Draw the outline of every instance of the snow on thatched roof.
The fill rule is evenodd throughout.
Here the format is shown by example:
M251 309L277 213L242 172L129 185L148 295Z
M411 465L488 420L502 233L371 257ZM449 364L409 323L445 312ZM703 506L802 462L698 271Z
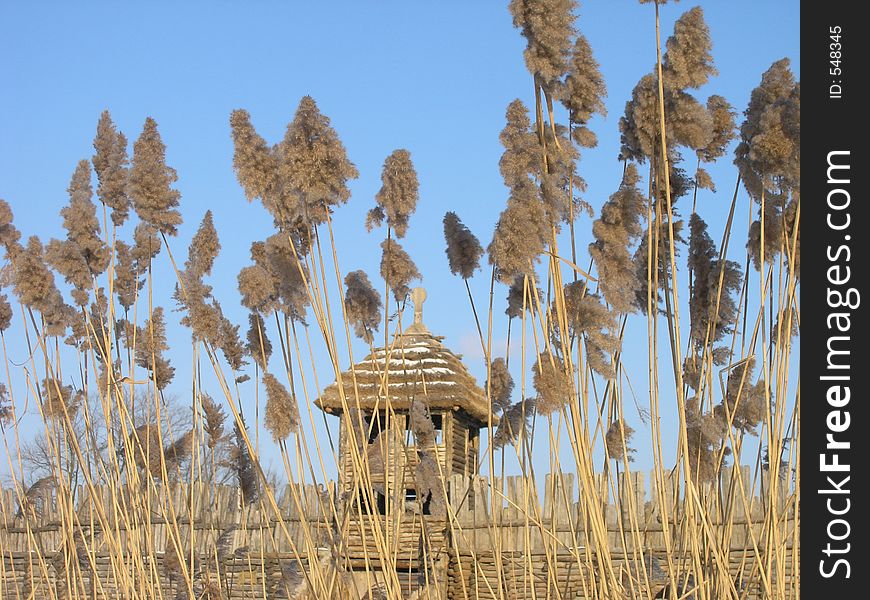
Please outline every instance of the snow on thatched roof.
M348 408L358 407L364 410L386 409L388 398L394 411L408 411L414 399L423 400L433 410L462 410L483 424L487 424L489 405L485 394L463 364L460 356L453 353L441 343L442 337L432 335L422 324L422 320L418 320L403 334L396 336L388 349L380 348L342 374L340 380ZM327 387L314 403L328 412L340 412L344 410L339 385L335 382ZM499 419L493 414L493 424Z

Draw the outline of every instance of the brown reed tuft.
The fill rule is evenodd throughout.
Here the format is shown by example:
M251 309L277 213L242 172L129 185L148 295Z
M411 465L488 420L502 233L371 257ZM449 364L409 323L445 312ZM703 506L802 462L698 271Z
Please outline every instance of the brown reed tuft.
M586 343L586 358L591 369L609 379L615 377L615 366L612 362L611 355L617 352L620 347L617 322L613 313L603 304L598 296L587 291L585 282L577 281L564 286L565 309L570 334L584 336Z
M131 253L134 266L134 272L138 274L142 274L148 271L151 263L161 251L162 244L157 230L149 224L145 223L139 223L134 230L133 238L134 244Z
M568 65L568 74L566 78L560 100L569 113L570 122L579 126L574 130L584 130L589 133L585 136L580 134L580 140L575 139L581 147L593 147L597 144L593 133L584 126L595 113L606 117L607 113L603 98L607 95L606 86L601 73L599 64L594 58L591 46L586 38L582 33L578 33L575 40ZM592 134L591 139L588 134Z
M100 236L100 224L96 214L96 208L92 201L91 175L89 161L83 160L78 163L68 188L70 199L69 205L62 209L63 225L67 232L67 238L74 246L78 253L87 265L90 274L98 275L104 272L108 266L109 258L109 251Z
M0 382L0 427L4 427L12 424L14 417L13 405L9 399L8 392L6 385Z
M6 294L0 294L0 333L5 332L11 325L13 314L12 308L9 302Z
M595 241L589 245L589 251L598 268L599 288L607 303L618 312L623 313L633 312L635 308L635 296L639 285L635 267L630 250L643 234L642 222L646 211L646 199L637 186L639 178L635 164L628 164L618 191L614 193L602 207L600 218L594 222L592 230Z
M647 296L649 292L649 288L653 283L654 274L650 273L648 278L649 260L648 232L645 232L633 257L639 286L635 295L635 305L642 314L647 314ZM660 290L665 287L666 278L670 277L671 271L669 257L669 234L659 235L659 241L657 253L658 259L658 279ZM679 256L678 245L684 241L682 235L683 223L682 219L673 221L674 246L675 256ZM653 310L658 310L661 302L661 295L658 290L651 293L653 300ZM652 264L653 269L657 266Z
M213 450L224 439L224 428L226 415L222 407L213 400L210 395L203 393L199 395L204 420L203 429L207 437L207 444L208 448Z
M752 380L755 368L755 356L742 362L731 370L727 378L726 391L722 404L718 408L722 411L718 414L725 422L730 415L732 426L742 432L751 434L755 434L756 428L766 418L766 395L767 385L763 378L752 384Z
M189 432L179 437L176 441L169 444L164 449L158 425L151 423L146 423L136 428L129 436L127 442L130 448L136 466L150 474L153 478L158 479L162 478L162 471L164 462L168 473L190 455L192 437Z
M500 357L495 359L491 362L488 382L487 383L491 398L491 405L493 413L499 413L505 411L510 405L511 395L515 386L513 378L508 369L507 364L504 358Z
M280 442L288 437L290 433L298 431L300 423L299 411L296 399L278 379L268 372L264 372L263 377L267 398L265 417L265 425L276 442Z
M279 232L267 238L264 246L265 256L265 266L272 276L275 288L281 301L281 308L286 315L295 320L304 323L309 298L303 275L308 276L307 266L294 256L293 242L287 234Z
M718 458L720 453L728 455L731 450L722 447L727 433L726 426L722 419L714 413L701 413L699 400L696 396L686 401L686 418L688 459L690 469L700 481L710 481L716 477L719 469Z
M232 371L238 371L248 363L245 359L246 349L239 333L240 325L236 325L226 317L222 316L219 329L219 336L217 345L220 349ZM237 378L237 383L244 381ZM247 377L243 375L240 377Z
M280 156L278 170L281 183L286 189L298 195L300 202L298 213L306 223L314 225L325 222L328 214L334 207L346 203L351 195L346 182L358 177L358 171L346 155L346 151L337 134L330 124L330 120L320 112L313 98L306 96L301 99L293 120L288 126L280 148Z
M365 227L368 233L377 228L381 227L386 217L386 215L382 207L377 206L367 211L365 222Z
M684 195L689 186L680 182L682 172L675 167L681 158L677 149L681 145L697 151L709 145L713 129L713 117L704 105L685 90L688 85L710 75L698 74L696 79L679 75L675 76L673 72L664 72L664 103L666 136L671 167L676 170L671 174L672 186L672 201ZM649 159L659 162L660 133L658 90L658 78L654 73L643 75L633 90L631 99L626 103L624 115L620 118L621 145L620 158L637 161L642 163ZM659 180L664 180L663 173L657 175ZM665 190L662 183L659 188Z
M572 39L575 33L575 19L574 12L577 6L576 0L511 0L508 7L513 19L514 27L519 28L527 43L524 55L527 68L549 92L557 91L561 79L567 71Z
M218 302L211 296L212 288L187 272L181 272L173 296L180 310L187 312L180 320L182 325L190 328L193 340L206 342L212 346L217 346L220 340L220 332L223 316Z
M251 123L249 113L242 109L232 110L230 118L231 133L234 146L233 167L239 182L243 187L246 197L250 201L256 198L262 199L267 208L273 212L277 207L274 203L275 199L271 196L276 184L277 172L277 158L267 143L256 131ZM275 212L287 212L279 210Z
M542 168L535 176L539 186L539 196L544 206L547 216L548 224L560 232L561 223L570 223L573 218L582 213L592 216L593 212L591 205L580 197L579 193L586 190L586 183L577 169L580 157L579 150L570 139L571 132L559 123L543 130L547 148L557 149L547 156L546 169ZM594 134L590 130L576 134L587 143L594 143Z
M779 195L781 187L793 187L799 179L799 165L794 164L800 146L794 135L800 133L791 115L799 114L799 88L796 84L787 57L775 62L762 76L760 84L752 91L749 103L744 113L745 119L740 128L740 142L735 151L735 161L747 190L758 203L763 189L770 200L775 200Z
M51 419L63 419L65 412L69 414L70 418L76 413L83 397L82 393L77 391L70 385L64 385L61 381L50 376L45 378L41 381L42 401L42 412L45 417Z
M348 321L353 327L356 335L369 343L373 342L373 332L378 330L381 321L383 304L378 293L373 287L366 273L360 269L347 274L344 279L346 290L344 303Z
M220 251L221 247L214 224L212 210L207 210L199 227L192 239L189 249L188 259L185 265L185 270L193 276L200 277L210 275L214 262Z
M55 284L54 276L45 264L43 247L37 236L31 236L23 249L12 257L12 278L13 290L23 304L40 312L45 322L45 333L50 336L63 336L67 328L70 311Z
M532 367L533 375L533 385L538 395L536 401L536 411L542 415L549 415L568 405L572 400L574 396L571 378L561 358L546 352L542 352Z
M529 427L529 422L536 409L535 399L525 399L511 405L504 410L500 421L493 438L493 445L496 450L504 447L509 444L517 442L523 431Z
M233 446L231 459L238 481L241 493L243 505L248 505L256 503L259 499L262 493L259 474L246 444L244 440L243 435L238 423L234 423L234 432L235 442Z
M193 450L193 434L192 430L184 433L175 440L168 444L164 450L165 459L168 465L178 466L184 461L190 458Z
M532 288L537 285L537 279L533 276L529 276L529 293L530 297L526 298L524 304L525 286L525 280L526 276L521 275L514 279L509 288L507 298L507 307L504 313L511 318L519 318L522 314L524 307L526 311L534 312L535 308L535 292ZM537 290L537 298L543 298L543 291L538 287Z
M136 341L135 350L136 364L150 371L158 389L162 390L166 388L174 377L175 369L170 365L170 361L162 355L169 348L166 338L166 332L163 307L155 307L143 327L136 327Z
M128 190L133 206L141 220L163 234L176 235L178 226L182 223L181 213L177 210L181 194L170 186L177 181L177 172L165 163L165 146L158 131L156 122L149 116L145 122L142 133L135 143L132 164L130 168Z
M747 191L756 202L763 205L759 210L759 218L751 224L747 246L755 267L759 269L762 259L767 262L772 261L786 242L787 235L783 212L791 197L792 204L799 198L800 180L800 86L794 80L788 59L781 59L773 64L762 76L761 84L753 90L748 107L744 113L746 118L740 128L740 141L735 152L735 161ZM764 249L761 248L761 211L764 210Z
M86 262L72 241L51 239L45 249L45 260L56 271L63 276L65 281L72 286L71 296L77 306L86 306L89 301L89 295L88 291L91 285L92 278L91 273Z
M52 491L57 488L57 480L52 474L38 479L26 488L23 495L21 503L15 517L19 518L26 515L29 516L40 517L48 507Z
M712 95L707 99L706 106L707 110L710 115L712 127L708 143L698 151L699 158L704 162L712 162L725 154L728 146L736 136L735 127L735 113L733 108L724 97L717 95Z
M605 443L609 457L615 460L633 462L636 450L630 446L630 442L635 430L621 420L616 420L611 423L605 436Z
M403 238L407 231L410 216L415 211L419 196L419 185L416 172L411 159L410 152L405 149L397 149L387 157L384 163L381 177L382 185L375 198L378 205L386 216L387 224L399 239Z
M672 86L679 89L698 88L704 85L710 78L718 73L714 66L711 54L712 46L709 28L704 19L703 9L699 6L691 9L680 16L674 26L674 33L667 41L665 46L666 50L663 57L663 74L666 81Z
M413 279L423 279L416 266L408 254L396 240L388 239L381 242L382 254L380 273L393 293L397 302L402 302L410 292L409 284Z
M697 390L700 388L701 380L701 360L693 354L689 354L683 361L682 373L683 383L693 390Z
M736 295L739 293L742 281L742 274L739 264L733 261L720 261L714 242L707 232L707 225L697 213L693 213L690 218L689 253L687 259L688 266L692 269L693 279L692 293L690 299L691 336L698 348L721 340L726 334L731 333L738 311ZM722 287L718 285L722 277Z
M140 280L138 274L135 270L135 263L131 247L121 240L115 240L115 247L114 284L113 288L119 303L127 312L134 303L138 292L142 287L144 282Z
M522 187L531 182L533 174L540 173L542 160L540 142L537 135L532 129L531 122L529 118L528 110L521 100L516 99L508 105L505 115L506 124L498 137L505 150L499 161L499 168L506 186L511 189Z
M528 181L512 191L506 209L500 214L491 243L488 248L489 261L495 268L498 279L506 284L510 284L520 276L533 274L535 264L545 249L550 229L547 220L547 215L543 205L537 198L535 185Z
M272 353L272 345L268 337L264 320L260 314L252 311L249 315L249 327L246 337L247 341L246 345L246 349L257 365L264 371L267 369L267 365Z
M259 265L245 267L238 273L238 288L242 297L241 304L250 310L255 311L270 312L277 308L278 294L273 277L265 267Z
M129 214L130 201L127 194L127 185L129 172L128 168L127 139L116 127L111 118L109 111L104 110L98 122L96 135L93 142L95 152L91 160L99 182L97 193L98 197L103 204L111 209L111 218L114 225L118 227L122 226Z
M6 250L6 256L11 260L16 252L20 247L19 242L21 235L13 223L14 217L10 205L4 200L0 198L0 242Z
M446 252L451 273L458 275L465 279L469 279L480 266L480 259L483 255L484 251L477 237L465 226L454 212L447 212L443 220L445 240L447 244Z

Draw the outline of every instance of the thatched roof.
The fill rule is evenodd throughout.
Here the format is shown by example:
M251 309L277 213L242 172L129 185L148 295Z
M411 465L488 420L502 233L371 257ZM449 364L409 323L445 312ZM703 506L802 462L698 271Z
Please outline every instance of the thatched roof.
M387 404L387 392L393 410L408 411L413 399L423 399L432 410L463 410L485 427L488 419L489 405L485 394L463 364L460 357L441 344L442 337L431 335L419 321L403 334L395 337L388 349L380 348L342 374L341 383L348 408L358 407L364 410L385 409ZM314 404L329 412L343 412L340 390L337 381L326 388ZM495 425L499 420L494 414L492 420Z

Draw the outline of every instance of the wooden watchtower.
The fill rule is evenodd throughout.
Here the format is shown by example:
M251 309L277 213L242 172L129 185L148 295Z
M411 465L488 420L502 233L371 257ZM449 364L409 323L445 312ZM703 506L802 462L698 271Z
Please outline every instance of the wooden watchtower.
M396 568L410 575L402 585L409 593L425 578L422 570L433 567L422 555L445 562L448 556L447 516L441 508L449 495L446 483L451 475L460 474L470 477L478 474L481 429L498 422L496 415L491 415L485 393L463 364L460 357L442 344L443 338L432 334L423 323L422 309L427 293L421 288L415 288L411 295L415 310L413 324L392 339L388 347L380 347L343 373L337 381L327 387L315 402L324 412L340 417L339 468L338 490L355 505L349 512L348 552L351 559L366 557L365 570L378 569L371 559L379 555L375 529L381 524L389 539L398 540ZM412 430L412 412L418 415L422 404L428 411L435 431L434 442L423 448L417 446ZM429 480L421 483L420 461L427 461ZM438 509L433 500L438 491L427 492L436 485L441 492ZM433 471L438 480L432 484Z

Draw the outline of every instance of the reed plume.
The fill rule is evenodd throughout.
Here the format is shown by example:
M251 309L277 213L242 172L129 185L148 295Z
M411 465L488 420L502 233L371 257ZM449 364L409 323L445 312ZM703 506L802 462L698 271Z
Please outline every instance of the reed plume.
M305 95L300 102L293 120L288 126L280 148L277 170L283 187L298 195L299 201L298 215L307 223L313 225L325 222L328 214L335 207L347 202L351 194L346 183L359 176L357 169L347 156L346 151L336 132L330 125L330 120L320 112L313 98Z
M0 428L4 428L7 426L11 425L14 418L14 413L13 406L10 400L6 384L0 383Z
M157 128L157 123L149 116L145 122L142 133L135 143L132 163L129 174L128 192L133 206L142 222L150 225L153 229L166 235L175 235L182 220L181 214L177 209L181 194L170 186L177 181L177 172L165 163L165 147Z
M735 151L735 162L748 193L759 205L759 219L753 222L750 229L748 247L756 268L760 268L762 260L769 262L778 254L787 234L782 213L790 200L795 203L799 196L800 180L800 130L799 125L800 87L795 81L787 58L775 62L763 75L760 85L753 90L740 131L740 142ZM764 248L761 247L763 221Z
M610 458L618 461L633 462L636 449L630 446L630 442L635 430L621 420L616 420L611 423L605 435L605 443L608 455Z
M300 423L299 411L295 396L289 391L284 386L275 376L266 372L263 376L263 382L265 386L267 397L265 424L276 442L282 441L288 437L290 433L298 431Z
M578 32L575 39L568 65L568 70L560 100L568 112L571 123L577 125L571 132L572 138L579 146L590 148L598 144L593 132L585 126L594 114L607 115L604 99L607 94L606 87L599 65L593 55L592 48L585 36Z
M347 319L354 329L355 334L369 343L373 342L373 332L378 330L381 321L383 304L379 295L372 285L366 273L361 270L348 273L344 280L346 288L345 297L345 307Z
M730 415L732 426L742 432L754 434L757 426L764 420L767 414L766 399L767 385L763 378L754 383L752 382L755 366L755 357L753 356L740 363L730 371L727 379L726 392L720 409L728 409L720 411L720 416L725 422Z
M494 413L499 413L505 411L510 405L510 401L514 386L514 381L504 358L498 357L491 362L487 384L491 399L491 408Z
M465 226L454 212L447 212L443 218L444 234L447 246L446 251L449 267L452 274L461 276L465 280L469 279L480 266L480 259L483 255L484 251L477 237Z
M534 399L525 399L511 405L503 411L503 413L493 438L493 446L496 450L502 448L509 444L517 442L520 436L525 430L529 428L529 421L534 414L536 409Z
M224 427L226 415L221 406L206 393L201 393L200 400L204 421L203 429L207 437L207 444L208 448L214 450L219 443L224 439Z
M382 186L375 197L378 206L386 217L387 224L399 239L403 238L407 231L410 216L416 210L416 206L419 199L419 186L416 171L413 165L409 151L402 149L397 149L387 157L384 163L382 173ZM370 223L376 222L373 217Z
M617 312L626 313L634 311L635 295L640 286L631 253L631 247L638 242L643 233L642 224L646 211L647 201L637 186L639 178L635 164L628 164L618 191L614 193L602 207L600 218L593 223L592 231L595 241L589 245L589 251L598 268L598 283L601 293L608 304Z
M239 424L234 423L234 436L235 440L231 454L231 462L236 474L241 494L242 504L247 505L254 504L260 499L262 492L259 474L244 439Z
M166 329L163 308L158 306L153 309L150 316L142 327L136 327L136 337L135 350L136 364L145 369L149 370L157 388L161 390L165 389L173 379L175 371L164 354L169 348L166 338ZM128 346L133 342L128 338Z
M587 362L592 370L609 379L615 377L615 366L610 357L620 349L617 324L614 314L603 304L598 296L587 291L585 283L579 281L568 284L564 288L565 308L570 335L584 335L587 352Z
M575 28L575 20L574 11L577 5L574 0L510 0L509 9L512 16L514 27L519 28L527 43L524 55L527 68L550 93L559 90L560 81L568 70L568 64Z
M98 122L96 135L93 142L95 152L91 160L99 182L97 193L99 199L103 204L111 209L111 220L116 227L121 227L129 216L130 200L127 193L127 187L129 172L129 163L127 151L127 139L116 127L111 118L109 111L104 110Z
M233 167L239 182L243 188L246 197L249 201L260 197L270 212L290 215L289 207L276 204L280 196L275 189L277 181L277 156L262 137L256 131L251 123L249 113L241 108L231 112L230 123L234 150Z
M249 315L249 328L246 337L246 348L249 354L262 370L266 370L269 359L272 353L272 345L268 337L264 321L260 314L252 311Z
M415 264L407 253L396 240L388 239L381 242L382 254L380 269L380 274L391 290L397 302L402 302L410 292L409 284L413 279L423 279Z
M733 261L720 260L714 243L707 232L707 225L698 214L692 214L690 221L689 253L687 259L688 266L692 269L693 283L690 299L691 335L698 348L718 342L727 334L731 332L738 313L736 294L738 294L742 283L742 273L739 264Z
M9 302L6 294L0 294L0 333L5 332L11 325L13 314L12 308Z
M574 397L571 378L567 371L564 363L560 357L544 352L539 355L533 366L533 385L538 394L535 404L536 411L542 415L549 415L568 405Z

